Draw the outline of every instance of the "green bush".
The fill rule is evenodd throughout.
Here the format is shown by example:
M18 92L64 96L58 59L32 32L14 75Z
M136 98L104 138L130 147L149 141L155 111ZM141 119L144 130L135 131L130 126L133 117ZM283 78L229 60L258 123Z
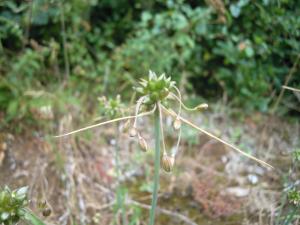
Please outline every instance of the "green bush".
M14 108L18 108L18 117L27 117L30 101L24 100L24 93L29 90L44 90L53 92L53 87L67 85L69 94L78 98L93 99L105 91L114 96L121 91L125 93L124 98L130 98L128 91L136 79L144 76L151 69L169 74L189 92L195 92L203 97L216 99L225 94L233 106L246 107L248 113L255 109L267 111L280 89L300 50L299 38L300 34L300 10L296 1L288 0L274 1L270 0L258 1L240 0L236 1L209 0L205 3L198 3L194 1L173 0L145 1L134 0L130 2L121 0L107 1L92 0L86 1L71 0L65 1L52 0L20 1L9 1L5 0L0 2L0 71L1 75L0 86L0 109L10 117L15 118ZM293 75L290 85L299 88L300 80L299 76ZM292 102L296 100L290 92L283 100ZM120 87L116 92L116 84ZM66 82L66 76L70 75Z

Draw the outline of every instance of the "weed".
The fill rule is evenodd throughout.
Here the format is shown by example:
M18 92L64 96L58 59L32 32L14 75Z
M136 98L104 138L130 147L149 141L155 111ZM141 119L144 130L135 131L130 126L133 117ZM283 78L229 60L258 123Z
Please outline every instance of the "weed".
M18 189L12 191L7 187L5 187L0 193L0 224L9 225L16 224L21 220L27 221L33 225L44 225L44 223L32 212L30 210L27 206L29 201L28 201L27 197L28 187L22 187ZM51 212L52 211L48 208L43 210L43 215L45 216L49 216Z
M190 108L184 105L181 100L181 93L175 84L177 84L164 74L158 77L154 72L150 71L148 79L141 79L140 86L133 88L140 96L137 101L136 106L135 115L116 118L110 120L86 127L64 134L55 137L61 137L77 133L86 130L104 125L126 120L133 120L132 126L129 132L130 137L137 137L142 150L147 150L146 140L141 135L137 125L138 118L145 116L154 114L155 149L154 164L154 183L152 193L152 200L149 225L153 225L155 220L155 211L156 207L159 182L159 172L160 166L167 172L171 171L174 165L180 142L181 132L181 124L183 123L213 138L230 147L240 153L258 162L264 166L272 168L272 166L263 161L256 158L246 153L194 124L181 116L181 112L182 108L188 111L201 111L207 108L208 104L201 104L193 108ZM173 126L174 130L179 132L176 148L171 153L171 154L166 151L162 119L163 115L169 115L174 119ZM177 113L169 107L169 100L174 100L179 103L179 108ZM148 111L140 113L142 108L147 109ZM162 151L160 150L162 141Z

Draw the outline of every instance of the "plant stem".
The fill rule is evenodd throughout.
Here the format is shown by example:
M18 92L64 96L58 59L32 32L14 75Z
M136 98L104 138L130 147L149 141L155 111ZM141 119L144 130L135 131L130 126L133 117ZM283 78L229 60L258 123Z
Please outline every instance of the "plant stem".
M62 36L63 48L64 59L65 71L64 83L66 83L68 80L70 73L70 66L68 52L67 47L66 34L65 19L64 10L64 6L62 2L59 2L60 12L61 31Z
M161 134L160 125L160 116L159 106L157 106L155 112L154 116L155 136L155 153L154 160L155 158L154 169L154 182L152 196L152 201L150 213L150 218L149 225L154 225L155 219L155 213L157 202L157 198L159 182L160 159L160 132Z
M119 143L120 143L119 123L119 122L118 121L115 127L116 136L115 151L115 157L116 169L117 175L118 185L116 189L117 199L117 209L116 213L120 210L121 210L122 222L123 225L126 225L127 223L126 218L126 214L124 204L124 197L125 193L120 181L122 174L121 168L119 163L120 153Z

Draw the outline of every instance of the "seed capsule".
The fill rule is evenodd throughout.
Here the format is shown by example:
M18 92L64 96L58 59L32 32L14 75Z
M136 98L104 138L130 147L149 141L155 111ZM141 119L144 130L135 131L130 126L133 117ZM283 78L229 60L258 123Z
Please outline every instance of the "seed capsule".
M178 118L176 118L173 124L174 129L176 130L180 129L181 125L181 120Z
M138 133L136 128L134 127L132 127L129 132L129 136L131 137L135 137L137 134Z
M170 172L172 170L174 163L175 160L174 157L170 157L167 155L163 155L162 160L162 167L166 172Z
M148 146L146 141L139 133L138 135L139 143L141 150L143 150L145 153L148 149Z
M51 210L51 209L47 207L48 208L45 208L42 212L43 216L46 217L50 216L52 211Z

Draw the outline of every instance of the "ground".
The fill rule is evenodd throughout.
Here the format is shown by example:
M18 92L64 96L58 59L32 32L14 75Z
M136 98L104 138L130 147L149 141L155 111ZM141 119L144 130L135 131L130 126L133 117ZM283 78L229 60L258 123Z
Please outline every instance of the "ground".
M281 118L270 118L259 113L241 117L224 116L225 106L216 105L209 111L200 115L194 114L188 118L200 126L274 166L273 170L262 167L256 162L246 158L220 143L185 126L180 149L174 170L170 173L161 172L157 224L273 224L277 218L275 213L279 205L284 183L283 177L298 175L287 173L291 163L291 153L298 143L299 125L288 122ZM43 217L37 206L38 201L46 200L53 213L45 219L49 224L96 224L121 224L122 212L117 210L116 197L121 196L125 201L125 220L134 224L147 224L149 207L151 203L151 182L153 166L151 147L147 153L141 152L135 140L118 130L114 125L95 129L81 134L54 140L52 134L71 130L77 127L72 114L60 118L56 128L51 130L37 130L31 129L21 134L10 134L3 132L1 136L3 160L0 171L0 186L8 185L13 188L28 185L30 189L31 208ZM149 145L154 146L151 130L151 119L140 122L140 127L144 127L143 134ZM177 140L171 127L165 130L167 146L172 147ZM117 176L115 156L116 146L119 146L121 175ZM170 118L166 118L166 125L170 124ZM120 190L123 194L117 195L115 190Z

